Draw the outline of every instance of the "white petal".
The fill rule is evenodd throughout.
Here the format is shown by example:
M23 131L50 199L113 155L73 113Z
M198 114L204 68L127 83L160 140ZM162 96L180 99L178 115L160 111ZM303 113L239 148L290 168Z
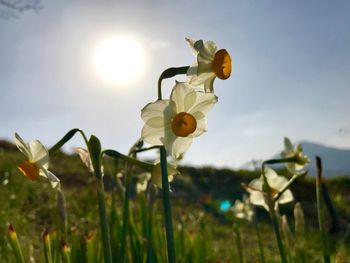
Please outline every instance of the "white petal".
M31 162L35 163L44 168L47 169L49 165L49 154L47 150L41 142L37 140L34 140L30 142L29 146L32 157L30 160Z
M40 169L39 172L40 175L47 178L50 182L52 187L54 188L58 188L59 190L60 186L60 180L51 172L45 169Z
M147 104L141 111L141 118L146 122L151 118L158 117L162 117L162 119L167 111L167 108L169 104L169 100L159 100L155 102Z
M218 100L218 98L212 93L197 92L196 101L195 105L191 108L188 112L192 114L197 114L195 113L200 112L206 114L210 111Z
M196 41L192 39L188 38L186 38L186 40L188 43L194 56L197 57L198 53L199 52L195 49L194 45Z
M196 116L202 114L199 112L196 113L198 114L192 115L196 118L197 122L197 126L195 131L192 135L191 133L191 137L197 137L207 131L207 125L206 120L205 118L197 119Z
M183 82L176 82L176 83L172 91L170 96L170 100L174 102L176 106L176 113L185 112L185 103L184 103L186 95L192 91L192 89L187 85Z
M162 145L161 139L164 138L165 131L164 128L154 128L147 125L144 125L141 134L141 136L144 141L152 145Z
M288 182L289 181L285 178L286 177L278 176L272 179L268 180L269 185L274 189L279 190L281 190Z
M32 154L31 156L29 145L23 141L23 140L16 132L15 135L15 143L17 147L28 159L32 159Z
M292 153L293 151L293 146L289 138L285 137L284 139L285 153Z
M289 189L285 191L282 195L277 201L277 202L282 204L290 202L292 202L294 199L292 192Z
M165 121L163 117L155 117L148 119L145 123L146 125L151 127L154 128L163 128L164 130L165 122Z
M200 61L205 61L209 62L213 61L217 48L215 43L211 41L208 41L205 43L204 44L202 40L199 40L194 43L194 47L198 52L197 60Z
M174 142L173 145L172 152L172 156L174 156L176 160L177 159L184 153L186 152L192 143L193 139L189 137L177 137Z
M196 63L192 65L191 65L188 70L186 74L186 75L190 77L195 75L196 76L197 76L198 68L198 64Z
M204 89L206 93L213 93L214 91L213 84L214 86L214 81L216 78L215 74L213 74L212 77L211 77L207 79L206 80L204 83Z
M212 63L208 63L200 62L198 63L197 76L198 76L202 74L209 74L207 73L216 74L213 72L213 68Z
M190 109L195 105L197 100L197 96L198 92L197 92L193 90L193 91L188 93L185 97L184 102L184 112L189 112Z

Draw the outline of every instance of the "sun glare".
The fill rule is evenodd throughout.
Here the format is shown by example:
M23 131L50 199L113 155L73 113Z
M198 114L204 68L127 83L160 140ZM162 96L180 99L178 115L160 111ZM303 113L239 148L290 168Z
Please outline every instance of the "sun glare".
M143 71L145 62L145 57L143 48L141 44L135 40L131 38L123 36L115 36L104 40L97 48L95 54L95 63L97 71L101 77L106 80L115 83L129 83L138 79Z

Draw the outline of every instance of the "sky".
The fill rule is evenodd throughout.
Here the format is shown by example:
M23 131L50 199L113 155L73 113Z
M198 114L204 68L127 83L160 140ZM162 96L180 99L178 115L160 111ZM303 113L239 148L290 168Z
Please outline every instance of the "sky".
M83 129L87 135L94 134L100 139L103 148L110 148L125 153L140 136L143 123L139 111L148 103L157 99L157 80L162 71L169 67L191 65L196 61L185 41L185 37L214 41L219 48L225 48L231 55L233 62L233 71L229 80L215 80L215 92L220 100L207 117L208 131L194 140L181 163L194 165L237 168L254 159L267 159L283 149L283 139L286 135L294 142L306 140L340 148L350 148L350 30L350 1L288 1L256 0L202 1L169 1L161 0L127 1L43 1L41 10L37 12L28 11L18 14L16 18L0 19L0 138L13 141L14 132L18 132L26 141L38 139L48 146L52 145L71 129L78 127ZM103 79L97 72L93 57L100 42L111 36L127 36L136 40L143 47L145 59L143 72L130 83L112 83ZM176 80L185 80L184 76L164 81L164 97L168 96ZM84 146L82 139L77 136L64 147L68 151L77 146Z

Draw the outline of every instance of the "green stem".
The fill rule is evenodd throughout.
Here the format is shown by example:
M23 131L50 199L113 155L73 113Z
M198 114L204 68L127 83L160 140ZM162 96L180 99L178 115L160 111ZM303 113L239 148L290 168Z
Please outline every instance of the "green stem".
M155 186L151 185L150 188L149 196L148 217L147 238L146 236L147 242L147 257L146 261L147 263L151 263L154 262L154 252L152 236L153 228L153 222L154 204L156 192Z
M132 151L132 153L136 153L134 154L147 151L155 149L159 149L161 147L157 145L154 146L152 146L150 147L137 149Z
M176 263L175 246L173 232L172 218L170 200L169 187L167 167L166 151L163 145L161 148L160 146L160 159L161 167L162 181L163 203L165 219L166 236L167 242L168 262L171 263Z
M110 240L107 215L105 204L104 187L103 178L101 175L97 180L98 201L99 208L100 222L101 231L104 255L104 262L107 263L112 263L111 245Z
M239 262L242 263L243 263L243 249L241 237L239 229L239 225L238 227L237 222L236 223L235 221L233 226L236 237L237 252L239 257Z
M121 232L121 242L119 254L122 263L124 263L126 258L126 247L127 241L129 218L129 204L131 185L130 180L131 182L131 178L129 175L129 169L128 164L126 164L125 179L125 193L123 205L123 224Z
M266 164L271 164L286 163L296 162L299 160L295 157L289 157L289 158L273 159L268 160L264 161L262 165L264 166Z
M270 207L270 214L273 225L274 230L276 238L278 244L278 248L280 253L281 261L283 263L287 263L287 259L282 239L280 232L278 220L277 215L275 209Z
M64 137L53 146L49 149L49 155L51 155L61 148L64 144L70 140L75 134L75 133L79 132L82 136L87 146L89 144L87 138L85 134L81 129L77 128L74 129L70 130Z
M57 209L59 221L60 233L60 239L67 240L67 233L68 225L67 214L65 198L64 194L62 190L63 189L58 189L57 192Z
M254 214L252 221L253 219L253 224L256 232L258 244L259 248L260 260L261 263L265 263L265 259L264 252L262 244L261 237L258 225L258 222L255 215Z
M114 150L103 150L102 152L102 156L104 154L110 157L118 159L121 159L130 164L132 164L141 168L145 170L150 172L153 170L154 166L154 164L146 162L141 161L126 155L120 153Z
M320 157L316 155L316 165L317 169L316 184L316 189L317 209L318 217L319 229L321 237L323 249L324 263L329 263L330 261L329 249L328 244L328 238L325 231L324 224L324 218L321 193L322 189L322 162Z
M159 78L158 83L158 100L161 100L162 98L162 93L161 88L162 80L164 79L173 77L180 74L186 74L189 68L189 66L185 66L183 67L175 67L169 68L162 72L162 73Z

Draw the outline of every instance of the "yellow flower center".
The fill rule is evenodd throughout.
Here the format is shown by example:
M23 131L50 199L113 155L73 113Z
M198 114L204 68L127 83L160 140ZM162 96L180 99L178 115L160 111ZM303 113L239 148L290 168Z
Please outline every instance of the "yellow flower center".
M275 189L270 187L271 193L270 193L272 198L273 198L277 195L279 191Z
M173 131L176 136L182 137L186 137L190 134L194 132L196 130L197 124L196 120L191 114L184 112L180 112L173 118L171 126Z
M232 62L231 58L229 54L225 49L221 49L215 53L214 59L212 65L212 69L217 77L224 80L230 77L231 71L232 71L232 67L231 62Z
M37 180L37 179L39 176L39 168L36 166L37 165L28 161L25 161L19 165L18 168L22 173L33 181Z

